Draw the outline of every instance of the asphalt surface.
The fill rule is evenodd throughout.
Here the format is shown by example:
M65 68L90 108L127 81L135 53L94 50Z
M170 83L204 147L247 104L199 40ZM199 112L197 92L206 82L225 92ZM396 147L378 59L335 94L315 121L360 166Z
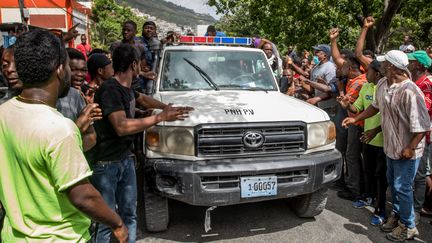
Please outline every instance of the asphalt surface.
M330 190L326 208L320 215L310 219L300 219L290 209L286 200L279 200L231 206L217 207L211 214L211 222L212 230L206 233L204 229L204 218L206 207L194 207L183 203L170 201L170 225L167 231L159 233L144 233L139 236L139 242L321 242L388 242L385 237L378 227L369 224L372 208L356 209L351 206L351 202L337 198L335 191ZM432 225L428 223L432 218L422 217L418 229L421 235L412 242L432 242ZM388 205L389 210L391 205Z

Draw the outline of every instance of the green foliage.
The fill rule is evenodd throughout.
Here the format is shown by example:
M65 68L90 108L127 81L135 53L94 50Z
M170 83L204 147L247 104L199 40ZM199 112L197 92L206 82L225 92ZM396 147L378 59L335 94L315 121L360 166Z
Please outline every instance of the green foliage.
M341 31L338 41L341 47L353 49L359 34L360 26L357 16L362 16L365 11L363 4L367 3L367 10L377 21L382 17L384 10L384 0L316 0L312 1L304 0L209 0L208 4L217 8L219 13L225 14L216 26L231 35L250 36L259 35L272 41L284 52L290 45L296 46L298 51L309 49L314 45L324 43L329 43L328 32L331 27L339 27ZM428 0L407 0L402 3L401 7L391 23L390 35L385 49L396 48L402 43L404 33L414 35L414 44L419 47L424 47L431 43L432 13L432 6Z
M138 26L138 33L140 30L140 25L141 27L146 19L137 16L132 12L130 7L119 5L113 0L94 0L92 10L92 23L91 28L92 40L92 44L94 48L101 48L107 50L110 44L118 40L122 40L121 31L122 27L122 23L128 20L132 20L136 22Z

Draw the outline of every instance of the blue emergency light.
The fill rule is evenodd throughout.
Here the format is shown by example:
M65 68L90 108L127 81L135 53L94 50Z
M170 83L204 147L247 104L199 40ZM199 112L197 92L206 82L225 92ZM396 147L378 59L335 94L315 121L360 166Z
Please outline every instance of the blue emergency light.
M181 36L180 39L180 43L183 44L207 44L212 45L210 44L221 45L241 45L250 46L252 43L252 38L244 37L221 37L201 36Z

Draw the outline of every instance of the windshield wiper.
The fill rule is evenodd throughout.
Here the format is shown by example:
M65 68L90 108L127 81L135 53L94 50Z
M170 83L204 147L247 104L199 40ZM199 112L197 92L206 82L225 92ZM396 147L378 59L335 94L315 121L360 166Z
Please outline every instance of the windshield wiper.
M220 87L225 88L223 87L228 88L241 88L242 90L255 91L263 91L267 93L268 93L268 90L263 88L257 87L253 87L241 85L233 84L227 84L223 85L220 85L217 87L222 88Z
M196 69L203 78L209 85L211 87L215 90L219 90L218 85L216 85L210 76L198 66L191 61L186 58L182 58L195 69Z
M229 88L242 88L243 86L235 84L222 84L224 85L220 85L217 87L222 88L220 87Z

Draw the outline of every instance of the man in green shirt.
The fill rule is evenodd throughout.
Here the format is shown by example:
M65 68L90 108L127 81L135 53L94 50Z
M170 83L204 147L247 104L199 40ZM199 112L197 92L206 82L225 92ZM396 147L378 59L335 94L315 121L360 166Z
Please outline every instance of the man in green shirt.
M23 90L21 94L0 106L0 199L6 212L1 238L3 242L87 242L90 238L88 230L91 219L109 225L120 242L125 242L128 237L127 231L120 217L106 205L101 196L87 179L92 173L82 153L82 143L79 130L72 121L62 116L55 108L57 98L67 93L70 83L70 70L66 52L60 40L51 33L44 30L34 30L21 35L17 40L14 53L18 75L23 83Z
M365 144L363 147L363 154L362 167L364 176L365 192L361 199L353 203L354 208L362 208L371 204L374 198L376 198L375 211L371 219L371 225L380 225L386 220L386 212L385 208L387 183L386 174L386 160L383 148L383 135L381 131L381 117L379 113L365 120L364 125L364 133L360 140ZM378 61L374 60L368 66L367 76L368 83L363 85L359 93L359 96L353 104L350 104L350 99L349 95L338 97L339 103L351 112L356 113L363 111L372 104L375 98L376 84L383 76L380 72L380 65Z

